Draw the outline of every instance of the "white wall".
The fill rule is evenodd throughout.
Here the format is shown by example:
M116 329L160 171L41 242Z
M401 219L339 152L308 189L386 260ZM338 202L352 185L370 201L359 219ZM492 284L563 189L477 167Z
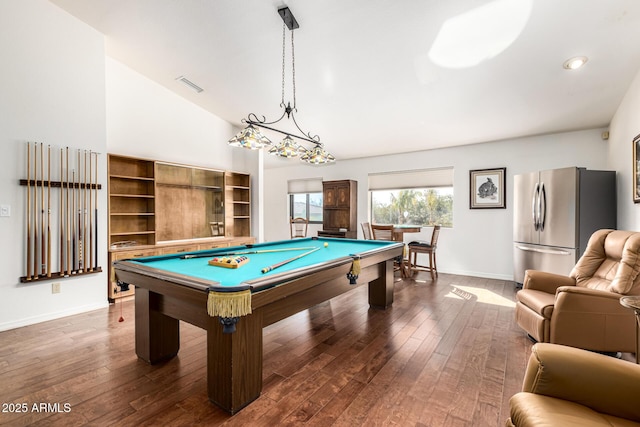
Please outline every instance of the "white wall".
M634 204L632 196L633 171L632 160L632 139L640 133L640 71L628 90L611 123L610 129L609 152L609 167L618 171L617 180L618 214L618 229L640 231L640 204Z
M36 141L52 145L53 149L69 146L73 149L91 150L101 153L99 169L103 172L99 181L104 187L99 193L99 204L106 207L106 192L104 177L106 173L104 40L102 35L45 0L0 1L0 56L2 60L0 73L0 204L11 205L11 217L0 217L0 235L4 244L0 247L0 330L2 330L96 308L106 305L106 273L101 273L60 280L62 293L53 295L51 291L51 282L20 284L19 277L26 275L26 187L18 185L19 179L26 179L26 141ZM99 240L106 242L106 218L104 209L99 215L101 226ZM99 254L99 266L106 267L106 250L104 245Z
M245 151L228 146L227 141L237 132L232 125L143 76L114 59L106 57L107 148L109 153L113 153L132 156L247 173L254 171L255 167Z
M513 274L512 236L513 198L512 187L513 175L535 170L574 166L601 169L607 169L608 143L600 138L603 128L583 131L532 137L390 156L338 161L334 165L319 167L310 167L294 161L290 167L275 168L265 171L265 223L271 225L265 229L265 240L273 240L289 238L287 180L315 177L321 177L325 180L348 179L358 180L358 223L368 221L368 197L367 178L369 173L454 166L454 228L441 230L438 248L438 267L442 272L512 280ZM507 167L507 209L469 210L469 170L490 168ZM431 227L418 234L405 234L405 241L430 238ZM319 226L308 233L314 235Z

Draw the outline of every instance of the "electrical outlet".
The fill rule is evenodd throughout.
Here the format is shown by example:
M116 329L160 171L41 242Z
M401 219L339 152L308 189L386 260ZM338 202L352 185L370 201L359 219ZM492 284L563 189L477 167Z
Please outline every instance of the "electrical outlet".
M52 293L55 294L60 293L61 291L61 284L58 282L54 283L52 283Z
M11 213L11 206L9 205L3 204L1 205L0 206L0 217L10 217Z

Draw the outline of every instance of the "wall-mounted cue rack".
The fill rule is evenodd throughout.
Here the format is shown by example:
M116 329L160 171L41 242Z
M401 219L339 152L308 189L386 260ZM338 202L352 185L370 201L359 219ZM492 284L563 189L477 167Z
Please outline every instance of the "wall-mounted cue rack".
M25 283L57 279L101 272L102 268L98 264L98 191L102 188L98 181L98 153L90 151L66 147L52 148L49 144L27 142L26 147L26 178L19 181L21 185L26 187L25 232L26 253L25 266L25 276L20 277L20 282Z

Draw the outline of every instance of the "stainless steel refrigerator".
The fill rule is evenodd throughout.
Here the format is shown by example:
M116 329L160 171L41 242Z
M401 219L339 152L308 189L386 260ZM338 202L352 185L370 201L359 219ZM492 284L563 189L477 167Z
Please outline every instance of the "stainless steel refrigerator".
M616 179L614 171L597 171L574 167L541 171L514 176L514 220L513 224L514 238L514 279L517 285L522 285L525 270L532 269L567 275L585 250L589 238L594 231L603 228L616 228Z

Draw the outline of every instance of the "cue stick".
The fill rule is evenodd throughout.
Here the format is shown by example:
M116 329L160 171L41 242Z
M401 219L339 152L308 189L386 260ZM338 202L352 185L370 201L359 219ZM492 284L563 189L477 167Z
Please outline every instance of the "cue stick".
M63 203L64 199L63 182L63 150L61 146L60 151L60 167L59 171L60 181L59 206L59 235L60 243L59 256L60 276L63 277L64 267L64 260L63 256L64 252L64 245L63 222Z
M66 147L66 210L65 214L66 244L66 260L67 264L66 275L70 275L71 271L71 251L70 228L70 219L69 221L70 213L70 198L69 189L70 185L69 178L69 147Z
M34 142L34 161L33 165L34 169L34 203L33 207L34 227L34 239L33 246L34 250L33 259L33 278L38 280L38 255L39 251L38 248L39 236L38 219L37 215L38 209L38 205L37 180L38 176L37 171L38 171L37 158L37 142Z
M71 272L74 273L77 271L77 236L76 213L77 209L76 204L77 203L76 196L76 187L75 168L72 172L72 197L70 217L71 228L72 238L71 237L72 245L72 268Z
M76 257L76 261L74 264L74 268L77 273L82 269L82 261L81 257L82 253L81 241L82 237L81 218L81 194L80 190L81 176L81 170L80 149L76 149L77 158L76 161L76 166L78 170L77 179L77 188L74 181L74 190L76 193L75 213L76 213L75 223L76 231L75 238L76 236L76 249L75 253Z
M47 269L46 273L47 277L51 277L51 213L51 147L52 146L48 145L48 179L47 202L47 261Z
M31 146L30 142L27 142L27 206L26 210L27 228L27 239L26 243L27 251L26 264L27 262L26 276L26 280L31 280L31 261L32 263L31 256L32 249L31 246L31 196L30 192L31 192L30 159Z
M94 250L95 250L96 257L95 261L96 265L96 271L98 268L98 153L96 153L96 164L95 171L96 177L95 184L95 194L96 204L94 209L95 211L95 226L96 230L95 233L96 237L93 243L95 246Z
M45 191L44 184L44 155L43 144L41 141L40 146L40 157L41 179L40 185L41 203L41 229L40 252L41 256L40 263L40 270L42 276L46 274L46 252L45 219L45 214L44 195Z
M83 192L84 199L83 204L82 218L83 230L83 238L82 247L83 253L82 257L83 261L83 272L87 272L87 267L86 263L87 257L87 247L86 243L87 229L87 174L87 150L84 150L84 168L83 183L84 187Z
M208 257L215 256L240 255L255 254L275 252L293 251L302 250L307 250L314 249L314 247L301 247L297 248L286 248L280 249L262 250L231 252L213 253L184 255L179 258L183 259L187 259Z
M91 150L89 150L89 207L88 211L89 219L89 271L93 271L93 241L92 212L93 203L92 196L93 195L92 188L92 180L93 176L92 169L93 154Z
M310 254L322 248L320 247L314 249L299 255L283 261L279 263L266 267L261 270L262 273L266 273L294 261Z

